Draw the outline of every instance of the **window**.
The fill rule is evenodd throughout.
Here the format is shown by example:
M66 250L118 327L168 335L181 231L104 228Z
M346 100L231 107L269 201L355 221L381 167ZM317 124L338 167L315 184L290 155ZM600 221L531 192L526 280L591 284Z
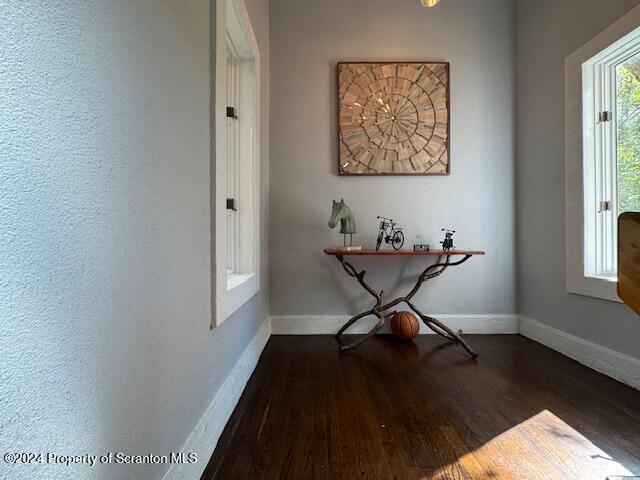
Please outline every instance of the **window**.
M225 158L227 175L227 276L236 275L239 271L239 252L240 248L239 215L238 211L240 171L239 167L241 142L239 133L240 119L237 115L238 111L240 83L240 62L231 39L228 37L227 50L227 102L230 106L227 109L226 129L227 133L227 154Z
M585 225L585 275L614 281L617 277L617 218L620 213L640 207L640 114L640 35L634 32L611 45L583 64L583 113L584 145L583 150Z
M219 325L259 290L259 184L259 76L259 53L246 8L242 0L215 0L215 59L212 74L215 86L214 101L214 133L215 139L213 168L215 181L214 240L215 288L213 292L215 303L212 326Z
M225 157L227 178L227 196L226 200L227 218L227 266L228 282L232 283L237 280L231 276L245 274L252 271L251 258L252 239L251 234L252 225L251 176L254 162L255 120L255 99L254 93L255 75L253 55L236 15L227 14L227 100L226 117L227 153ZM228 12L236 13L232 8Z
M635 8L624 17L565 59L565 107L567 259L567 289L571 292L620 302L616 292L617 270L617 218L620 213L640 208L640 27L640 8Z
M616 171L617 177L617 210L618 214L630 211L640 211L640 52L638 48L635 54L617 66L616 72L617 92L617 167Z

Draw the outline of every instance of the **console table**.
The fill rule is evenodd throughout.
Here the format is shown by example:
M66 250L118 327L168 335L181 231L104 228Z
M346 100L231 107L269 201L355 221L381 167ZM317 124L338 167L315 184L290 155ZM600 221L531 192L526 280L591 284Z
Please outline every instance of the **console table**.
M342 326L335 337L340 345L340 350L345 351L360 345L378 332L383 326L386 319L392 317L397 311L389 311L399 304L404 303L419 316L423 323L437 334L449 340L462 346L473 359L479 356L462 337L462 331L455 332L440 321L421 312L411 300L419 290L424 282L440 275L449 267L460 265L476 255L485 255L482 251L451 250L447 251L438 250L434 251L356 250L348 251L340 249L325 249L324 254L333 256L340 262L347 274L356 279L365 290L374 297L375 303L373 307L354 316ZM377 257L405 257L409 256L432 257L437 257L436 262L427 267L418 277L415 285L406 295L387 302L383 302L384 291L378 292L366 283L364 279L366 272L358 270L344 258L348 256ZM376 326L362 338L348 344L344 343L342 337L346 329L361 319L368 316L375 316L379 320ZM456 261L455 257L462 257Z

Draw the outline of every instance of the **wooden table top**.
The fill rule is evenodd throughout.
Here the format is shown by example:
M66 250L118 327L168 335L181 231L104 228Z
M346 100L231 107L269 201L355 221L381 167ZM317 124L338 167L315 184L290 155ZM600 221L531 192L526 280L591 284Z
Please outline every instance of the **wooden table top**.
M467 255L471 256L476 255L485 255L485 251L457 250L451 250L447 251L439 250L424 251L402 250L381 250L377 251L372 249L353 250L349 251L336 248L332 249L325 249L324 252L326 255L337 256L341 255L344 256L424 256Z

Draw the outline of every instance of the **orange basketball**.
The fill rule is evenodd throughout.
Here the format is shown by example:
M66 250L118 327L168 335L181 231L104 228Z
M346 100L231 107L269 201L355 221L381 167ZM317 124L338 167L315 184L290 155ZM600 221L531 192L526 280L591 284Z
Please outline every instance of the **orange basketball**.
M416 337L419 332L419 322L417 317L412 313L405 311L401 311L394 315L391 322L391 328L394 335L398 338L405 340L410 340Z

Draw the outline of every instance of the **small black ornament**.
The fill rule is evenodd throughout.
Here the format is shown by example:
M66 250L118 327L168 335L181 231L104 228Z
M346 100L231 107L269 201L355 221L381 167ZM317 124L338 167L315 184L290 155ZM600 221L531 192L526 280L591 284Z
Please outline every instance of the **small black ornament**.
M455 230L451 230L445 229L443 227L442 231L445 232L445 239L441 242L440 242L442 245L443 251L448 251L454 248L453 241L453 235L455 232Z

